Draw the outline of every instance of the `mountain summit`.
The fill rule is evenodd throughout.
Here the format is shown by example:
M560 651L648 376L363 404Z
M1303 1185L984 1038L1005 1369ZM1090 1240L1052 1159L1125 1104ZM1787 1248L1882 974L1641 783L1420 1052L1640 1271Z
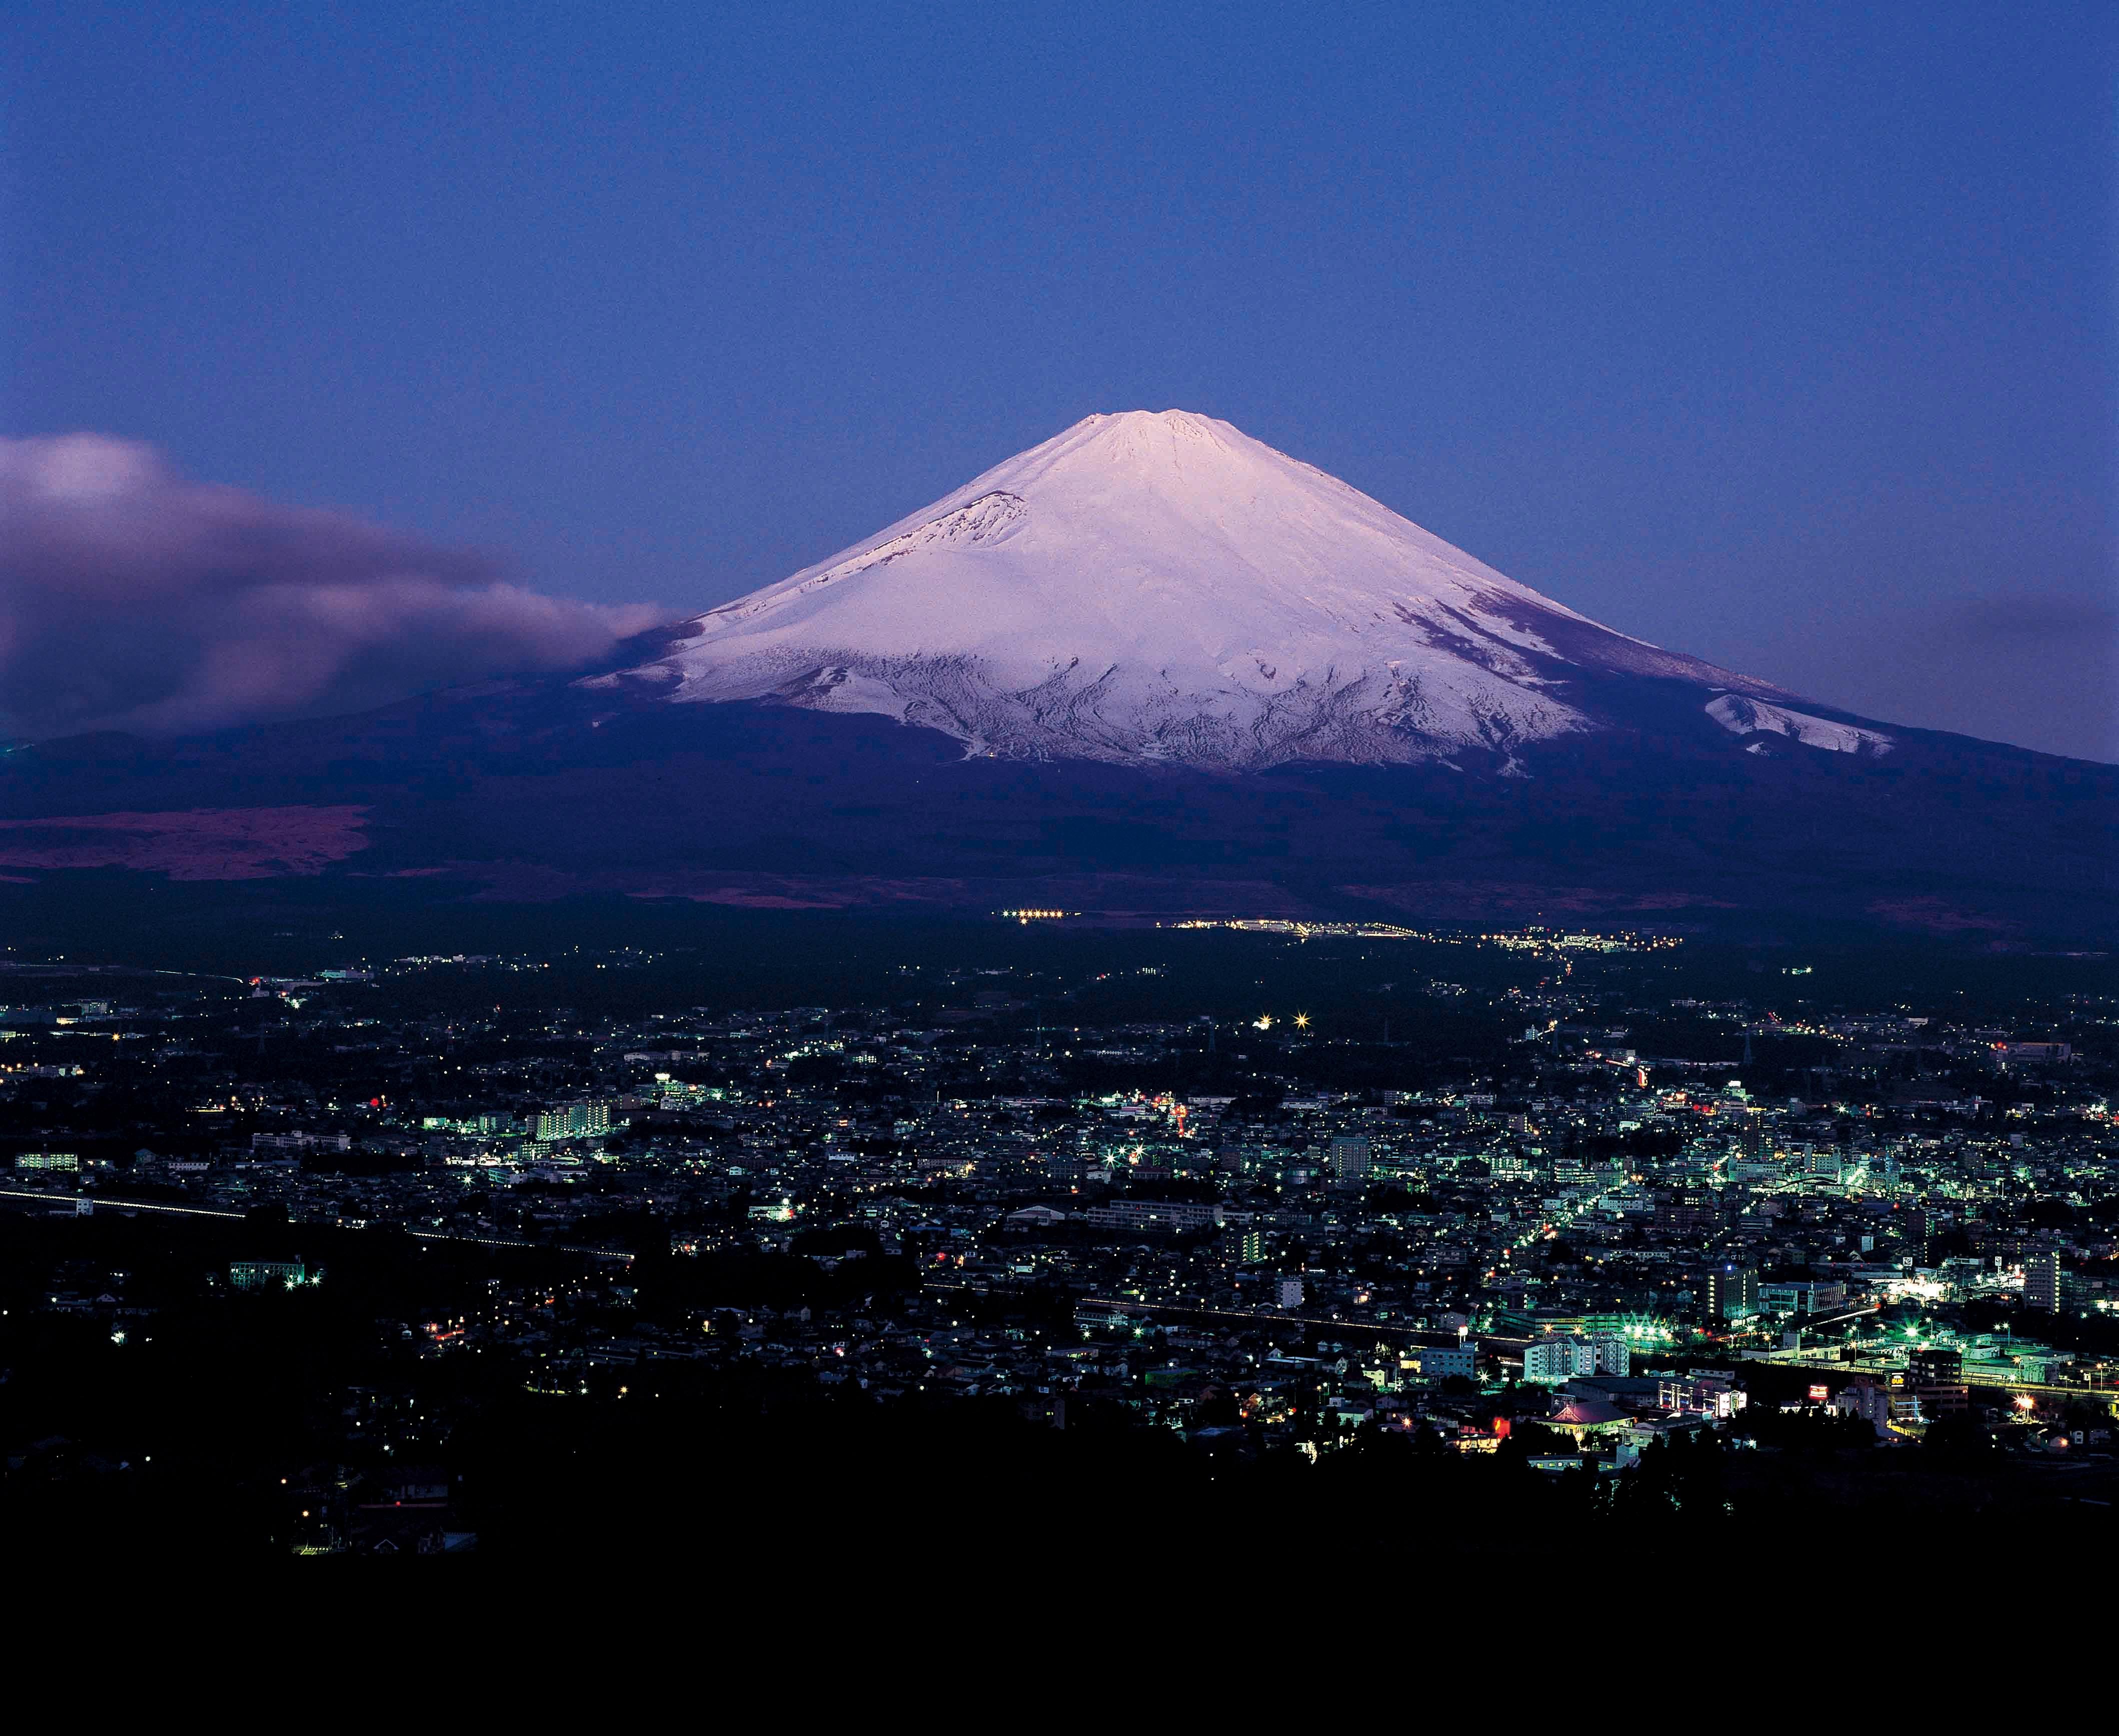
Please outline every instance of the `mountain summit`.
M953 736L974 756L1256 769L1290 762L1412 763L1484 750L1511 770L1519 747L1606 724L1613 678L1684 683L1699 690L1698 709L1730 736L1769 733L1840 751L1881 752L1888 737L1786 708L1769 685L1611 631L1489 567L1343 483L1209 417L1171 410L1092 416L827 561L683 624L656 659L603 681L684 701L768 701L827 711L879 714Z

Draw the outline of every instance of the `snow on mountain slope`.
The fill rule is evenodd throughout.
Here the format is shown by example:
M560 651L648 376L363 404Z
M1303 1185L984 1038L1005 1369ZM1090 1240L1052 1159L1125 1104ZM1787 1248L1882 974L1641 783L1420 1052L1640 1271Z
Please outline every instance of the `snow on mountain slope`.
M685 623L664 656L603 682L659 684L681 702L769 698L825 711L879 713L953 735L973 754L1252 768L1296 761L1415 762L1484 747L1511 764L1520 744L1598 725L1574 687L1584 674L1666 677L1769 699L1787 697L1766 685L1610 631L1486 567L1338 480L1205 416L1174 411L1092 416L832 559Z
M1880 732L1814 716L1810 714L1727 693L1704 706L1707 715L1734 734L1773 733L1790 737L1806 745L1834 752L1880 754L1891 751L1894 738Z

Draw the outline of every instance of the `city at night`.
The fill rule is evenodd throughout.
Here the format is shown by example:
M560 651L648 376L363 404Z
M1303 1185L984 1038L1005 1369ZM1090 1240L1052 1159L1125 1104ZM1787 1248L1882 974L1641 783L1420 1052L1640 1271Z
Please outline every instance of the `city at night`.
M1821 1506L1850 1522L2094 1523L2115 1491L2112 1404L2119 1386L2119 1193L2111 1190L2119 982L2110 961L1851 946L1746 946L1605 927L1426 932L1385 923L1090 924L1057 911L939 925L658 911L558 950L380 956L311 929L275 936L272 974L11 959L0 1075L10 1129L5 1343L11 1525L117 1525L174 1546L330 1552L652 1546L657 1513L704 1475L797 1504L810 1488L897 1513L1042 1487L1055 1498L1352 1508L1393 1487L1424 1502L1447 1489L1468 1548L1558 1526L1763 1525ZM531 925L486 914L465 924L500 947ZM205 951L235 910L189 911Z
M2119 1541L2119 14L2080 5L1331 7L60 5L29 0L0 30L0 1552L98 1572L445 1554L521 1565L525 1585L652 1616L727 1599L832 1644L879 1609L934 1617L1056 1599L1018 1639L1168 1631L1235 1604L1301 1636L1439 1599L1406 1636L1488 1651L1704 1614L1736 1649L1860 1641L1880 1623L2074 1604Z

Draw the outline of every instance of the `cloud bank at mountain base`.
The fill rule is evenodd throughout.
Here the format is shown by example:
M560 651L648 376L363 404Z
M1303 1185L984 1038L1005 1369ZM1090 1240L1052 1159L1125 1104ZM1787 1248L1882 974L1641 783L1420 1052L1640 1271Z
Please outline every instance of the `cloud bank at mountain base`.
M281 506L237 489L192 482L175 474L150 447L100 434L0 440L0 727L35 738L106 729L161 735L364 709L434 687L497 676L582 669L663 617L651 605L603 606L547 597L506 582L485 558L401 535L341 512Z

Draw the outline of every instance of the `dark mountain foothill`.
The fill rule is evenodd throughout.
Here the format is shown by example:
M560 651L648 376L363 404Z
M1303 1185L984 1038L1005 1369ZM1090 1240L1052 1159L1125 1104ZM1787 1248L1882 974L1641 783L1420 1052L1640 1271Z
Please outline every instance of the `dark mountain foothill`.
M1455 764L1283 766L1254 773L969 757L947 736L872 716L818 714L763 701L675 706L548 683L436 695L373 714L160 743L109 737L37 744L0 761L0 902L30 883L92 877L121 900L155 882L313 877L306 894L360 900L378 879L438 898L533 901L593 895L686 899L734 906L969 913L1031 905L1135 918L1358 915L1403 922L1625 922L1735 933L1818 919L1999 946L2108 943L2119 877L2119 771L1953 737L1901 730L1892 756L1862 758L1789 744L1770 757L1728 752L1715 726L1651 689L1638 694L1631 726L1523 747L1510 776L1462 753Z

